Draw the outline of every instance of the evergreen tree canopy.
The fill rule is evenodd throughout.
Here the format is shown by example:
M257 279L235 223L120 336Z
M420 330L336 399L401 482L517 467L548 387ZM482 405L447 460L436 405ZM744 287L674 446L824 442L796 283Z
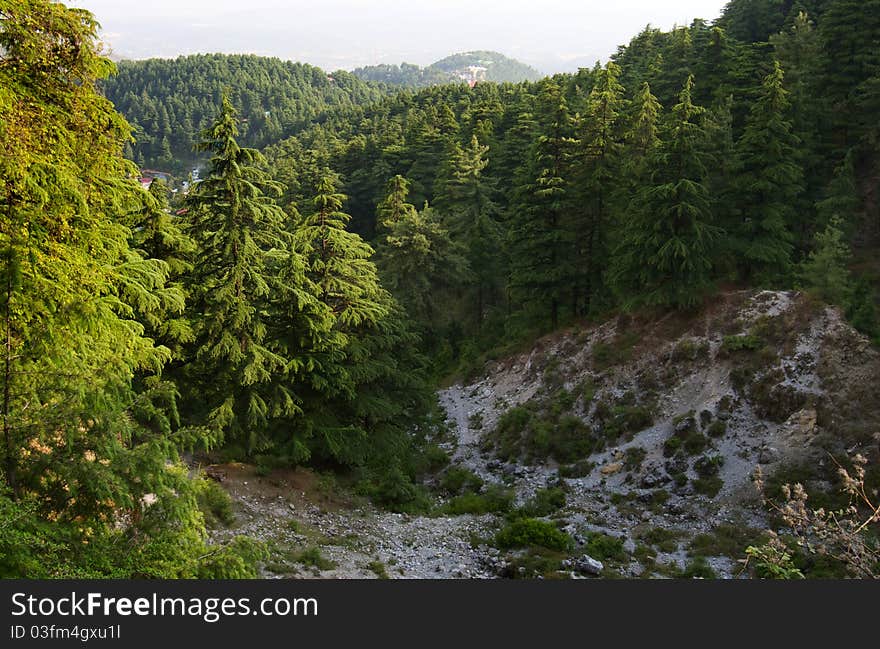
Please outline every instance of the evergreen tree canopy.
M264 158L256 150L240 147L237 141L236 112L228 98L224 97L221 111L212 127L204 133L198 149L211 154L210 167L205 179L195 185L187 200L189 225L188 232L198 247L189 281L192 288L190 311L195 333L190 362L185 370L188 381L192 383L193 417L204 416L209 424L228 435L228 439L245 441L251 448L258 448L266 443L261 434L271 418L292 413L296 408L291 395L283 391L268 391L273 374L284 369L289 363L267 336L265 309L271 293L279 287L271 264L284 255L287 245L284 229L285 215L268 193L279 193L279 188L258 166Z
M625 292L627 302L679 307L690 307L699 303L712 284L712 250L720 233L713 223L710 199L703 181L706 172L705 133L702 117L704 109L693 104L691 98L693 79L689 76L679 96L679 103L673 107L662 143L650 160L651 181L639 192L632 208L632 214L625 226L618 252L616 275L619 288Z
M796 222L795 201L802 191L802 171L798 161L798 138L792 134L792 127L788 117L789 110L788 92L783 86L783 72L777 61L773 72L764 79L762 94L753 105L743 134L736 146L734 194L736 221L730 228L734 251L740 260L741 273L747 278L752 276L766 278L784 276L789 266L792 252L792 230L800 226Z

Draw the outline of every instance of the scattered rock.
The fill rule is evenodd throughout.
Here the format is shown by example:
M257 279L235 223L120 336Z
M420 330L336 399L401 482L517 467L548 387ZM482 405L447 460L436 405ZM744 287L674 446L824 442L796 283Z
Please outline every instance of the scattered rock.
M600 473L606 476L613 475L621 471L623 467L623 463L618 461L619 462L613 462L605 465L600 469Z
M600 575L604 568L603 563L585 554L578 558L574 559L568 559L562 562L563 567L573 569L578 573L592 575L596 576Z

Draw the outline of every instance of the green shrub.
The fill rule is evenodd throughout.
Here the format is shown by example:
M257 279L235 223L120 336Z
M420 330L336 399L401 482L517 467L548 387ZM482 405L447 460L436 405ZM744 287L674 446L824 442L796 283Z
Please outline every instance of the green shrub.
M502 549L540 546L551 550L566 551L572 547L572 539L566 534L549 522L533 518L518 518L510 522L495 535L494 542L495 546Z
M658 527L654 527L636 535L636 538L646 543L657 547L660 551L668 553L675 552L678 546L677 541L682 535L677 531Z
M370 562L366 565L367 569L374 573L378 579L389 579L389 576L386 567L384 563L378 559L377 559Z
M707 356L709 351L709 346L708 341L687 338L682 340L677 343L671 355L672 362L676 363L686 361L693 361Z
M725 336L722 341L721 352L727 355L742 351L755 351L764 347L765 343L760 337L750 334L743 335Z
M258 563L267 560L269 556L266 544L245 536L236 536L232 541L222 546L212 548L211 551L202 556L199 562L197 574L197 579L253 579L258 577Z
M737 559L744 556L745 548L751 545L760 545L763 541L763 534L759 531L743 525L724 523L715 527L711 532L699 534L693 538L689 546L689 555L694 556L725 556Z
M603 533L593 532L588 535L588 539L585 548L585 552L594 558L603 561L626 561L627 555L623 547L624 540L613 537Z
M573 408L576 398L576 394L563 388L561 388L554 393L550 403L550 410L553 415L560 415L569 411Z
M458 496L449 501L442 509L443 513L454 515L472 514L479 515L490 513L503 513L512 510L513 496L512 492L497 485L492 485L483 493L466 493Z
M703 477L693 480L692 482L694 489L697 493L705 495L711 498L715 497L723 486L723 480L718 476L712 476L708 477Z
M576 394L579 395L585 409L589 408L597 390L597 387L594 381L590 378L584 378L577 386L575 390Z
M640 467L646 456L646 451L644 448L636 446L637 447L628 447L625 451L624 466L627 470L632 471L636 470Z
M196 481L196 494L198 505L204 516L206 524L210 527L216 527L218 523L228 527L233 524L235 519L232 506L232 499L219 483L210 479L204 478Z
M718 419L716 419L708 426L707 431L708 436L714 438L719 438L726 434L727 429L727 425L725 421Z
M672 436L664 442L663 449L663 453L664 457L671 457L675 455L682 445L682 440L678 437Z
M503 572L504 577L512 579L529 579L533 578L552 579L561 579L568 578L569 574L563 571L562 564L566 557L566 553L539 547L533 547L510 558L508 563Z
M359 490L379 505L395 512L419 513L427 511L432 503L424 486L415 484L410 476L399 467L394 467L377 470L370 478L359 485Z
M551 487L538 490L535 494L519 511L526 517L538 517L547 516L566 506L566 496L564 490L558 487Z
M709 443L709 440L703 434L696 432L692 432L684 441L683 446L686 452L691 455L695 455L700 453L705 450Z
M295 559L298 563L315 568L322 571L334 569L337 565L335 562L327 558L322 555L319 548L315 546L307 549L295 555Z
M436 444L428 444L421 455L423 463L422 470L429 472L435 472L440 470L447 466L451 461L448 453Z
M724 463L724 458L720 455L715 455L713 456L704 456L697 459L694 464L694 468L700 477L706 478L717 475Z
M682 571L680 576L683 578L691 578L716 579L717 576L704 557L698 557L688 562L686 568Z
M477 492L483 487L483 480L471 471L463 467L455 466L450 468L441 476L440 483L441 489L450 494L460 494L464 492Z
M534 414L530 409L524 406L516 406L503 414L499 419L492 436L496 441L498 448L498 456L510 460L516 459L521 453L522 437L531 424Z

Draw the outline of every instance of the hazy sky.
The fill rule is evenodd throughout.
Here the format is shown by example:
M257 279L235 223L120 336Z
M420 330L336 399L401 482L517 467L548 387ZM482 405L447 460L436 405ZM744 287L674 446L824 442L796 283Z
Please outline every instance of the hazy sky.
M722 0L331 0L308 2L298 0L70 0L66 3L91 10L103 26L103 37L116 56L129 58L168 57L199 52L246 52L306 62L331 70L370 64L407 62L425 65L452 53L478 49L495 50L524 61L545 72L576 69L603 60L648 24L665 29L699 18L715 20L726 2Z

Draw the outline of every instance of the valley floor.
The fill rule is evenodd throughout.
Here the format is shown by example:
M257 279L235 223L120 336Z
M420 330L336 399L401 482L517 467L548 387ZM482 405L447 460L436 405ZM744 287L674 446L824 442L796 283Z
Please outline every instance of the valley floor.
M470 383L454 385L438 393L449 427L440 444L455 466L481 478L483 486L499 485L513 492L517 507L544 488L563 486L567 503L548 517L574 539L576 546L560 569L546 576L671 577L694 575L734 578L741 575L745 546L760 543L769 521L751 479L757 466L766 473L825 463L813 440L825 434L821 420L846 432L828 413L847 416L842 421L865 427L875 420L875 384L866 378L877 374L880 357L829 308L815 306L798 293L768 292L731 294L699 316L683 322L613 320L597 327L560 333L539 342L530 352L487 365L485 375ZM273 556L264 566L265 577L389 578L478 578L534 576L526 551L501 552L488 542L504 522L502 515L406 515L382 511L307 470L277 471L262 477L245 464L213 467L234 499L238 524L212 533L216 543L241 533L268 543ZM543 418L562 402L566 413L600 434L640 409L652 413L601 445L582 462L562 467L550 458L528 458L534 450L524 446L516 461L499 459L499 421L517 407ZM603 563L601 570L584 569L588 556ZM595 557L597 546L617 549ZM550 420L552 432L563 420Z

